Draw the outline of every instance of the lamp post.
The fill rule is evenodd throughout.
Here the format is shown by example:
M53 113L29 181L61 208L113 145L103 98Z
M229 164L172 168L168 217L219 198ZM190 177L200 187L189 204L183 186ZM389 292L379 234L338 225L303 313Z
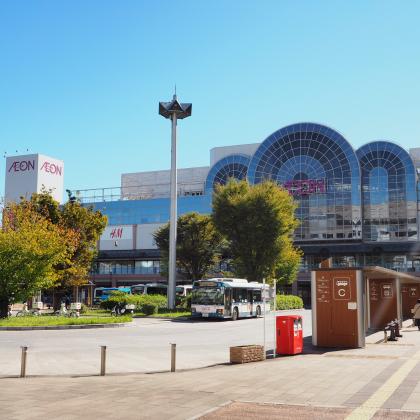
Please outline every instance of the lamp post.
M191 116L192 107L192 103L179 103L175 93L171 102L159 102L159 114L166 118L171 120L171 162L170 185L170 224L169 247L168 287L168 309L175 309L176 275L176 245L177 223L177 194L176 139L176 132L177 120L186 118Z

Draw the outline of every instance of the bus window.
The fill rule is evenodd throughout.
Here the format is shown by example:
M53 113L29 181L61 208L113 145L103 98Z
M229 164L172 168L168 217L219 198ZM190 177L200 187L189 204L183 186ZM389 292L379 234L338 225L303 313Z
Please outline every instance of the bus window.
M261 302L262 300L261 290L253 290L252 297L253 301Z
M242 288L234 288L233 291L233 301L239 303L246 303L247 301L247 290Z

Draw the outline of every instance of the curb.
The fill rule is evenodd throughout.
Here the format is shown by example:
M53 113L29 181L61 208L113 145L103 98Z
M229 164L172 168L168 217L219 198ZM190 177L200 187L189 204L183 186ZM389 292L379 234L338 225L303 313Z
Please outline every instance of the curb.
M84 329L107 328L114 328L123 327L130 324L128 323L112 323L108 324L92 324L70 325L46 326L27 326L22 327L14 326L6 327L0 327L0 331L18 331L41 330L55 330L78 329Z

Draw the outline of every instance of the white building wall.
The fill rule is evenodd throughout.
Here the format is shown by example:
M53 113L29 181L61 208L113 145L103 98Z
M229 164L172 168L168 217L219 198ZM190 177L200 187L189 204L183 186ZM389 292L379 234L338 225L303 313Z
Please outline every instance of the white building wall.
M237 145L231 146L217 147L210 149L210 166L212 166L218 161L224 157L233 154L244 154L252 156L255 152L261 143L252 143L254 144Z
M157 247L154 240L153 235L160 227L165 224L142 224L137 226L137 244L136 249L157 249Z
M140 199L166 197L170 196L170 170L164 170L160 171L156 171L121 174L122 199ZM193 168L178 169L178 195L184 196L203 192L205 179L206 179L209 167L197 167Z

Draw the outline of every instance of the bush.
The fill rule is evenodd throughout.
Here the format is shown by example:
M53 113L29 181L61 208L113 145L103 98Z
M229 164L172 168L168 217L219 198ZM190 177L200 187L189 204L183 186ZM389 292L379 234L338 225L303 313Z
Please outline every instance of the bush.
M131 295L120 292L114 292L107 300L100 303L101 308L105 309L110 310L118 303L130 304L134 304L137 311L143 312L143 306L146 304L151 304L156 305L157 308L166 308L167 304L167 300L165 296L159 295Z
M181 297L179 305L176 306L179 306L181 308L188 309L186 310L191 310L191 304L192 294L189 294L189 295Z
M81 305L80 314L85 314L87 312L88 308L83 302Z
M150 315L157 314L158 312L158 307L156 304L152 303L146 303L142 305L141 310L145 315Z
M301 297L293 295L277 295L276 303L276 307L278 310L299 309L303 308L303 301Z

